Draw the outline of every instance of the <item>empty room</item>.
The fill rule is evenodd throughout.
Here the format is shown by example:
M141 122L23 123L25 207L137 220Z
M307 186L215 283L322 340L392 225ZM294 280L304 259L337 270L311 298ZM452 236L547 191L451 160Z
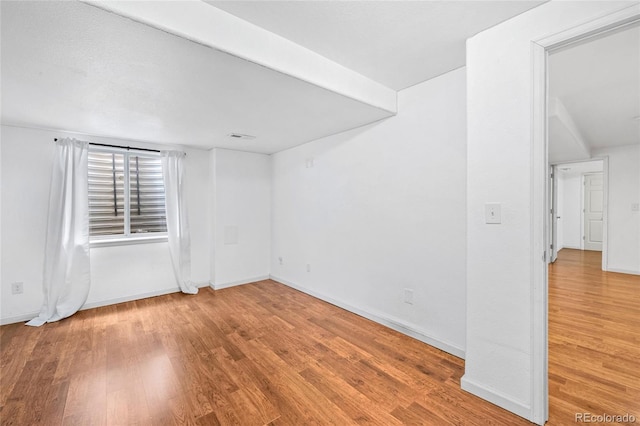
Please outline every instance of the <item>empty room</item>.
M635 424L640 415L640 1L86 1L0 1L0 424L89 425L177 424L292 425L321 424L421 425Z

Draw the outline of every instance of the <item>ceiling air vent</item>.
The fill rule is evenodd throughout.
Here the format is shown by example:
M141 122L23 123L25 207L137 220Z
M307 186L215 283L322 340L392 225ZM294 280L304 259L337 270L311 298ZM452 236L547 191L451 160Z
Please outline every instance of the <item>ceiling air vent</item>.
M251 140L255 139L255 136L237 133L232 133L228 135L229 138L241 140Z

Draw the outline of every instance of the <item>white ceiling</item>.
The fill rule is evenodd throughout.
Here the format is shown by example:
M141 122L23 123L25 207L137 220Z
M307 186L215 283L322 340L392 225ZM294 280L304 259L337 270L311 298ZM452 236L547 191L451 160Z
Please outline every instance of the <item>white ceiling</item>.
M76 132L98 136L209 148L219 147L271 154L334 133L357 127L394 115L395 105L395 89L406 87L464 65L465 38L543 2L522 1L314 2L224 2L216 5L281 35L275 34L203 2L113 2L94 0L86 2L58 1L1 1L1 46L2 124ZM254 140L240 141L226 136L232 132L257 136Z
M538 5L545 1L307 1L227 1L205 0L210 4L295 42L389 87L398 90L408 87L465 65L465 43L467 38Z
M78 132L93 135L210 148L219 147L265 153L273 153L311 140L366 124L393 115L391 113L259 65L164 32L83 3L73 2L3 2L1 30L2 123ZM226 137L233 132L254 135L257 139L246 141Z
M551 146L569 143L579 146L583 142L589 150L635 144L640 144L640 122L636 117L640 116L640 27L636 26L601 36L563 49L551 55L549 59L550 81L549 93L551 99L557 98L565 108L569 118L554 127L552 114L549 137ZM574 123L581 142L572 141L567 136L567 121ZM583 158L583 150L576 158ZM555 147L559 150L566 150L566 148Z

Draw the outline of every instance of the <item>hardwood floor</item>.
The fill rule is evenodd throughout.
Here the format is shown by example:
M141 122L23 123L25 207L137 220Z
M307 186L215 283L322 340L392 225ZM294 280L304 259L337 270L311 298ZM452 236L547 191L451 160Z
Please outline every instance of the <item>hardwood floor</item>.
M0 417L3 425L63 424L96 425L155 424L317 425L326 424L524 425L531 423L459 389L464 361L394 331L270 280L217 291L203 288L197 296L175 294L79 312L71 318L37 328L16 324L0 327L1 359Z
M575 413L591 413L595 415L628 413L635 416L637 425L640 421L640 276L606 272L601 272L601 252L562 249L557 262L549 266L549 363L550 425L563 425L575 423Z
M16 324L0 327L0 422L4 425L60 425L196 424L279 425L325 424L525 425L531 423L459 389L464 361L394 331L270 280L217 291L203 288L197 296L174 294L79 312L69 319L37 328ZM575 413L610 414L634 414L640 423L640 276L600 272L599 253L564 249L556 263L550 266L549 315L550 426L574 424Z

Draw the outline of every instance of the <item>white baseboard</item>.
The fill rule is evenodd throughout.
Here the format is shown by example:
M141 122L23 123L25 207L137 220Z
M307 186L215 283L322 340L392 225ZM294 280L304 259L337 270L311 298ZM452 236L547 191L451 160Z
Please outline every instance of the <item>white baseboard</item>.
M581 250L581 247L579 246L566 245L564 246L558 250L558 252L566 248L566 249L570 249Z
M275 281L317 298L351 312L380 324L384 325L394 330L423 342L446 352L457 357L464 359L465 355L465 351L461 348L448 342L433 337L416 325L408 323L403 320L393 317L381 312L377 312L369 308L364 309L353 306L308 289L276 276L271 275L270 278Z
M116 304L153 297L179 292L181 290L177 287L172 288L161 290L138 294L116 298L100 301L86 303L80 310L85 310Z
M634 270L629 270L621 268L616 268L608 267L607 270L607 272L611 272L627 274L636 275L640 275L640 271Z
M178 287L166 289L143 293L115 298L99 301L85 303L80 310L86 310L110 305L159 296L173 293L181 291ZM38 316L40 311L33 312L5 318L0 318L0 325L4 325L9 324L28 321ZM205 282L203 283L195 283L200 288L205 287L209 284Z
M6 325L15 323L24 322L28 321L38 316L39 316L40 311L36 311L34 312L28 313L10 317L2 318L0 318L0 325Z
M461 379L461 388L466 391L520 416L531 421L532 415L531 408L525 404L524 404L494 390L492 390L468 378L467 375L463 375Z
M209 284L212 289L217 290L236 286L241 285L252 283L269 279L271 277L267 275L266 276L262 276L244 279L242 280L232 281L217 283L210 282Z

